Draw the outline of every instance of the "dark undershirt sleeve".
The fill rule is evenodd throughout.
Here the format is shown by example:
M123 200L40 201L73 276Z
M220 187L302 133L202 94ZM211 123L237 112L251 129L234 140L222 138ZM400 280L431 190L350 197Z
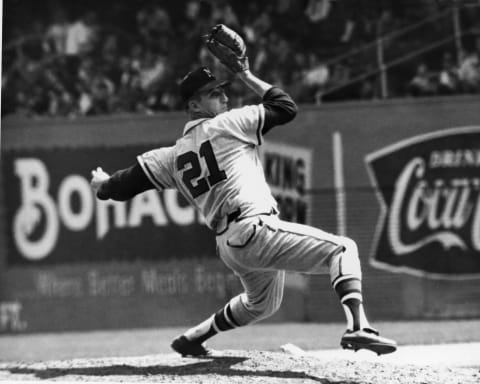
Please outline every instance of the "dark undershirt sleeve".
M278 125L284 124L292 120L297 115L297 106L290 96L283 90L277 87L271 87L265 94L263 98L263 103L265 111L265 119L262 134L266 133L275 126Z
M106 200L110 199L118 201L125 201L130 199L136 195L150 189L154 189L154 186L145 174L140 165L137 163L131 167L117 171L111 176L109 180L103 183L97 192L97 197L101 200Z

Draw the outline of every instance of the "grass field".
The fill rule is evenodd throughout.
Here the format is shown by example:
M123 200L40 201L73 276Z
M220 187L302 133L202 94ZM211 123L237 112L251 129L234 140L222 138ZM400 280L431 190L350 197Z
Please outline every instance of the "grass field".
M186 328L160 328L158 329L141 329L83 332L53 333L9 335L0 336L0 361L39 361L78 358L137 356L172 352L169 346L172 338L183 332ZM294 323L276 324L262 323L219 334L209 342L209 346L218 350L224 349L278 351L280 346L287 343L292 343L306 350L331 349L339 347L339 341L344 329L344 323L327 324L319 323ZM480 342L480 319L474 320L391 322L378 322L374 324L382 334L397 341L399 345L430 344L464 342Z

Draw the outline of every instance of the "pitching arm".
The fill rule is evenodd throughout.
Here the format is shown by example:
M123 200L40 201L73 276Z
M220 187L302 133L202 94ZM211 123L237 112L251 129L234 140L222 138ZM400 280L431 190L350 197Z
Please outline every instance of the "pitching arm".
M155 188L138 163L128 168L116 171L113 175L110 176L99 167L95 170L92 171L92 176L91 185L95 192L97 197L101 200L106 200L110 199L118 201L125 201L134 197L134 196L147 190Z

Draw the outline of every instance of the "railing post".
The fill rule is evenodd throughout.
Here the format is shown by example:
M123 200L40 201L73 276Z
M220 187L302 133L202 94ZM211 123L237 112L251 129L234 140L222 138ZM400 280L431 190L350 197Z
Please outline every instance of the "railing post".
M459 3L458 0L453 1L452 13L452 17L454 32L454 37L456 53L456 58L458 67L461 64L463 48L461 38L462 33L461 29L460 20Z
M381 98L385 100L388 96L388 89L387 78L386 67L384 63L383 40L384 39L380 36L381 37L377 37L377 45L376 43L377 51L377 62L380 73Z

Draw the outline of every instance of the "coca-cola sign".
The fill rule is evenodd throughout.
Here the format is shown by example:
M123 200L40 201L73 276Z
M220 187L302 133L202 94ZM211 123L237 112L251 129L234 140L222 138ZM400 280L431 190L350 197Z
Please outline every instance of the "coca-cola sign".
M366 159L367 167L381 205L381 212L372 251L371 264L377 267L436 278L460 279L480 277L480 126L449 129L413 137L394 144L368 155Z

